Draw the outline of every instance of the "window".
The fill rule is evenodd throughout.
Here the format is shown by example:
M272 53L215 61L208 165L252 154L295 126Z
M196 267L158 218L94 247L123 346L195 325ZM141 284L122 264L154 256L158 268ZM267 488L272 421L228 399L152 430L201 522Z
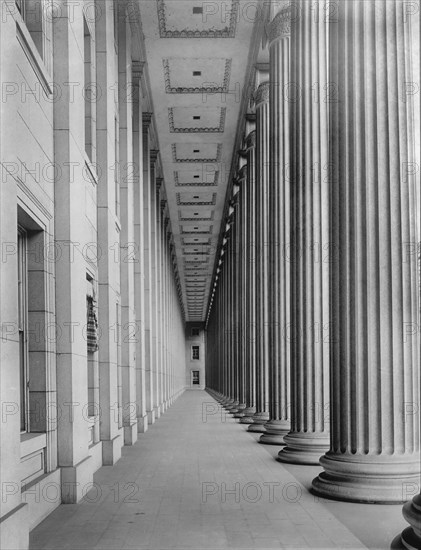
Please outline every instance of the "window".
M23 19L37 49L41 57L44 58L44 49L43 45L44 41L43 12L42 0L16 0L16 5Z
M200 372L197 370L193 371L192 372L192 385L200 385Z
M200 336L200 329L198 328L192 328L191 331L191 336Z
M29 399L28 390L29 383L28 370L28 346L27 337L28 307L28 290L27 281L28 277L27 268L27 234L22 228L18 228L18 252L17 256L18 266L18 314L19 336L19 352L20 374L20 410L21 416L20 423L22 432L29 431L29 421L28 408Z
M199 360L200 358L200 346L196 345L194 346L192 346L192 359L195 360Z

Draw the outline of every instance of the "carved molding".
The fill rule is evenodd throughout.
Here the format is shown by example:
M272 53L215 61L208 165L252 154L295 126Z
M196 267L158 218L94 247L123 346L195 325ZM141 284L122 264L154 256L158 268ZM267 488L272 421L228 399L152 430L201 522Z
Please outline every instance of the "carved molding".
M138 81L142 78L145 62L141 61L132 61L132 80L134 81Z
M151 149L149 153L150 158L150 162L151 164L156 162L158 157L159 151L160 150L155 149ZM161 178L156 178L159 179Z
M142 119L143 129L146 130L148 129L152 121L153 113L151 112L143 112L142 115Z

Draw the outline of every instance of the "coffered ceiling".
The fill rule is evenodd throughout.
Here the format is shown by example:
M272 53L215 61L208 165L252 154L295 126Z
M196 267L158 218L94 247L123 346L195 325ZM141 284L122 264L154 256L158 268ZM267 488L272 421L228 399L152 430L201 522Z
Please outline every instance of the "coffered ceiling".
M208 1L200 0L140 0L139 5L146 52L146 64L150 83L151 99L164 182L176 249L178 266L187 321L204 321L210 292L233 157L236 150L236 139L239 116L244 107L244 98L250 94L246 89L250 71L250 54L256 15L250 8L250 2L243 0Z

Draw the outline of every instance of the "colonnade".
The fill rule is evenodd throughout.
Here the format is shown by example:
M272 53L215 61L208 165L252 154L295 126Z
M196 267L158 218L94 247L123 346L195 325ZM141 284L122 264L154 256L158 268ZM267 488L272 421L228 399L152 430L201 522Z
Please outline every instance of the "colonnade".
M269 75L258 74L253 111L248 113L231 198L207 322L207 385L211 393L253 431L262 432L259 442L280 445L279 461L300 464L320 464L324 470L313 481L313 490L324 497L348 501L387 503L405 502L404 515L410 525L400 539L405 548L421 548L420 443L420 275L419 271L420 191L419 12L400 0L342 1L333 4L334 13L325 2L296 2L272 12L266 29L269 52Z

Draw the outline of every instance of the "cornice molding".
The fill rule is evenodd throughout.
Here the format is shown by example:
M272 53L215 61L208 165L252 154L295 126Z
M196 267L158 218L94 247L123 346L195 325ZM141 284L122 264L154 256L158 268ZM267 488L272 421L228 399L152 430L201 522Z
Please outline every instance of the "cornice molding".
M151 149L149 153L150 158L150 162L151 164L156 162L158 158L159 152L159 150L157 149ZM157 179L159 179L158 177Z

